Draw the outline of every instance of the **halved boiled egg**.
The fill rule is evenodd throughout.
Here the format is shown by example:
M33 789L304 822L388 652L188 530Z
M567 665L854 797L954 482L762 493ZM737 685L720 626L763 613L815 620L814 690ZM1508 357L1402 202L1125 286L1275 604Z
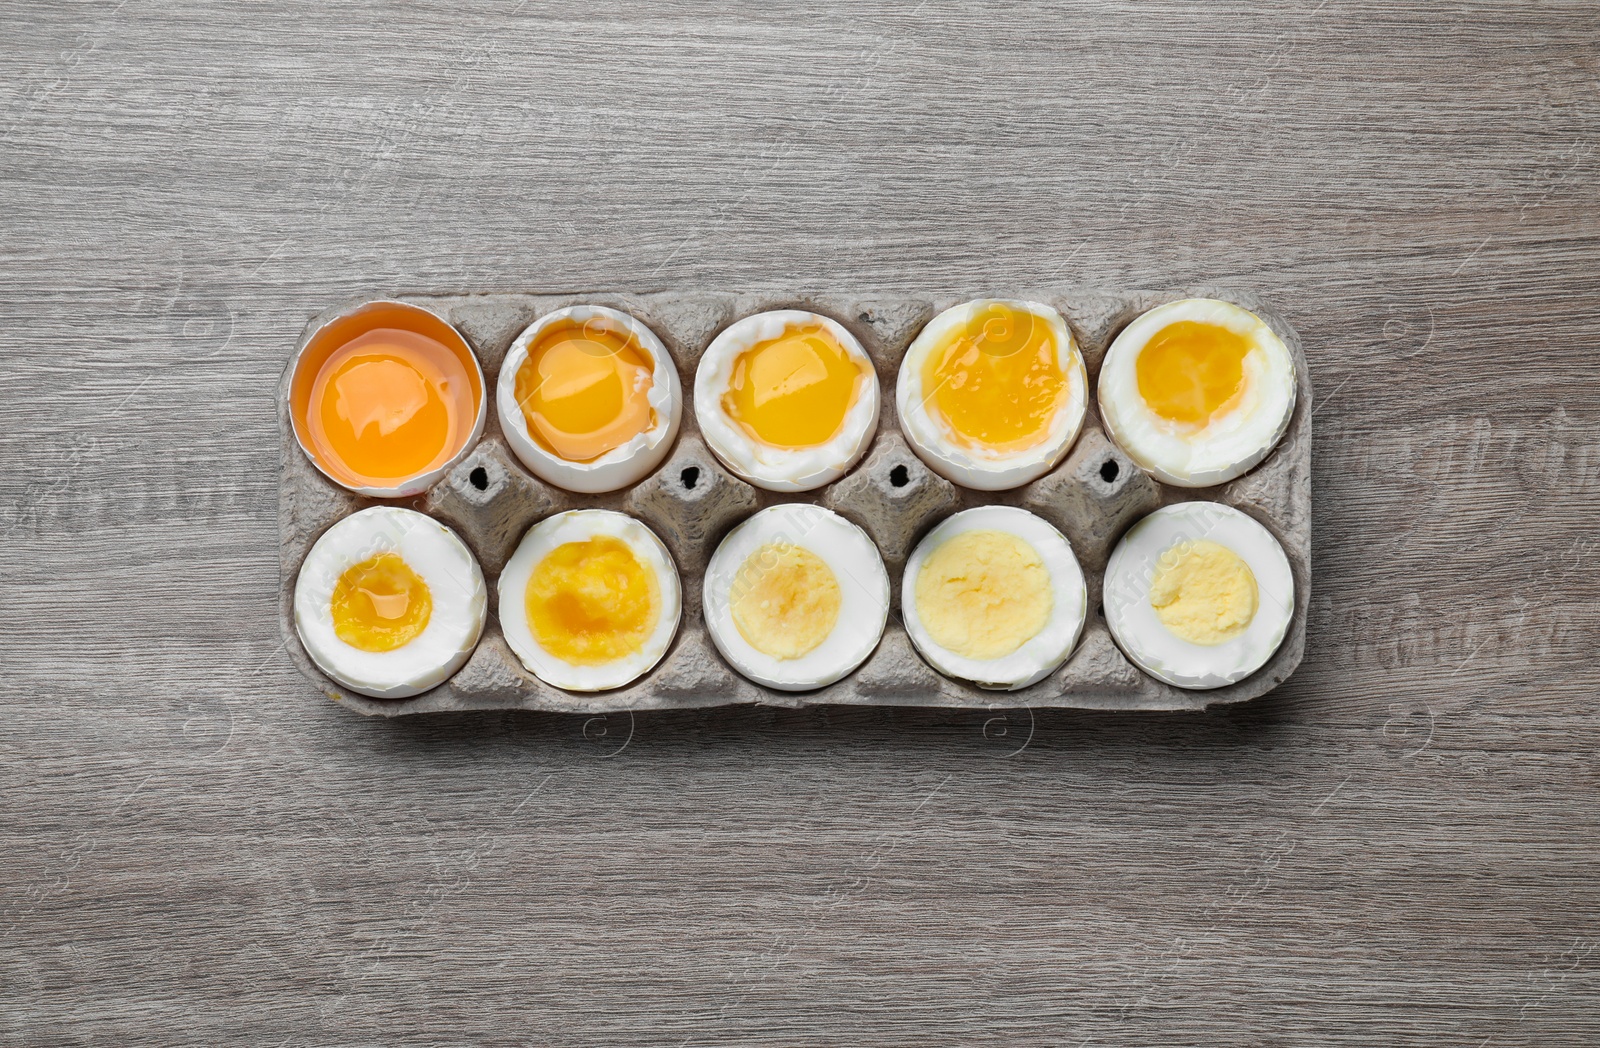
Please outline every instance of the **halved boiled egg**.
M501 425L514 452L528 469L544 480L571 491L587 493L610 491L635 483L656 468L669 452L680 423L681 397L675 364L657 336L644 324L624 312L603 306L581 305L559 309L536 320L512 343L499 375L496 403Z
M1032 685L1060 666L1075 648L1086 618L1087 590L1083 574L1069 542L1045 520L1016 507L986 506L959 512L936 526L918 545L908 560L902 583L902 612L908 633L918 651L940 672L989 688L1013 690Z
M507 642L529 671L550 685L573 691L597 691L625 686L653 668L665 654L680 622L681 600L679 577L667 549L653 532L637 520L615 511L588 509L559 513L532 525L497 580L498 616Z
M1201 487L1224 483L1243 474L1267 456L1285 432L1294 409L1296 393L1295 361L1282 339L1257 315L1231 303L1209 299L1186 299L1162 305L1139 316L1120 333L1107 351L1098 379L1098 403L1109 434L1138 465L1160 481L1179 486Z
M1231 507L1208 501L1169 505L1146 516L1125 533L1109 560L1103 589L1106 621L1119 647L1143 670L1164 682L1187 689L1209 689L1235 683L1262 667L1282 643L1293 615L1294 585L1289 562L1278 540L1256 520Z
M1079 434L1087 407L1087 378L1084 362L1066 323L1055 309L1033 301L975 300L945 310L928 323L908 349L898 374L896 400L902 426L914 450L930 467L953 482L979 490L1011 489L1044 475L1062 460Z
M294 594L295 628L309 656L324 673L353 691L376 698L405 698L442 683L465 663L479 640L485 619L486 593L482 572L469 550L451 530L419 512L381 505L357 512L336 523L314 543L299 571Z
M829 510L811 504L784 504L759 511L729 533L713 555L704 579L704 608L708 630L717 649L740 673L765 686L791 691L821 687L839 680L863 663L880 641L889 609L889 579L878 550L863 530Z
M744 317L721 332L706 349L696 372L694 400L696 415L707 444L729 469L754 485L774 491L802 491L817 488L841 476L860 459L875 432L879 410L879 384L870 359L850 331L832 319L802 310L779 310Z

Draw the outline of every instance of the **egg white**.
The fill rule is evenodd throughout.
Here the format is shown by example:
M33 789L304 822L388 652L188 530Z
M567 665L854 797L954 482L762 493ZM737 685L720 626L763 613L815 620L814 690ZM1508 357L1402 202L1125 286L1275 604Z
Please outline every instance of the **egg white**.
M649 327L623 311L596 305L574 305L547 313L523 330L513 342L500 369L497 385L496 404L500 424L514 453L528 469L543 480L570 491L584 493L608 492L633 484L652 472L666 457L679 430L682 400L676 367L663 344ZM571 462L552 453L534 441L516 394L517 373L527 361L529 347L551 326L568 320L580 324L596 318L629 332L640 347L652 360L652 384L647 399L654 412L654 424L625 443L588 462Z
M677 570L664 544L647 526L620 512L585 508L556 514L530 527L499 577L496 587L499 619L505 639L527 669L545 683L570 691L589 692L624 687L653 668L664 656L676 632L681 614L681 590ZM598 536L614 537L625 543L646 569L654 572L660 589L661 607L656 626L637 651L604 665L588 666L572 664L546 651L534 636L527 619L526 594L530 575L549 553L565 543L585 541Z
M904 433L916 453L934 470L955 483L977 490L1005 490L1032 481L1053 469L1069 451L1081 431L1087 407L1087 376L1084 362L1066 322L1054 308L1031 301L980 299L954 306L940 313L924 327L907 351L897 376L896 403ZM1058 350L1058 363L1068 383L1068 401L1052 420L1045 440L1032 448L1008 453L964 446L927 407L932 393L924 388L923 375L929 356L985 309L997 304L1034 315L1050 329Z
M797 691L821 687L835 682L860 666L878 645L886 623L890 600L889 578L877 548L862 529L829 510L810 504L783 504L760 511L731 531L714 552L704 578L704 607L707 626L715 647L737 671L758 683L778 690ZM796 659L779 659L758 650L746 641L733 620L730 600L732 583L745 561L761 547L779 541L809 550L829 566L839 583L841 599L839 617L832 631L815 649Z
M441 684L467 661L482 634L486 610L486 588L481 570L467 547L450 529L417 511L381 505L360 511L338 521L315 542L301 566L294 593L294 616L297 634L311 659L326 675L355 692L376 698L397 699L415 695ZM346 643L335 632L330 601L337 582L345 570L382 553L396 553L427 585L433 608L424 630L404 646L385 652L367 652Z
M879 418L879 385L872 362L854 335L831 318L798 309L763 312L738 320L716 336L700 360L695 377L694 404L697 421L708 446L730 470L752 484L771 491L792 492L811 490L831 482L852 468L869 446ZM864 370L866 379L846 414L839 433L820 446L798 449L775 448L754 439L722 408L722 397L728 390L734 364L739 355L759 343L779 337L790 326L820 326L826 329Z
M1284 342L1259 316L1231 303L1209 299L1185 299L1159 306L1139 316L1118 335L1107 352L1098 377L1098 405L1111 438L1144 470L1165 483L1187 487L1205 487L1230 481L1254 467L1272 451L1287 429L1297 397L1294 359ZM1168 421L1150 409L1139 392L1135 362L1150 339L1167 326L1181 320L1221 326L1248 339L1252 345L1244 359L1244 391L1239 403L1198 430Z
M919 542L906 565L902 581L901 606L906 630L918 652L936 669L948 676L971 681L980 687L997 690L1016 690L1036 683L1064 663L1078 643L1087 613L1087 589L1082 570L1068 540L1048 522L1020 508L1005 506L981 506L948 517ZM967 658L938 645L921 621L916 604L916 582L926 558L947 540L972 530L993 530L1016 535L1035 549L1049 573L1053 600L1052 611L1043 628L1011 654L990 661Z
M1172 504L1153 512L1134 525L1121 539L1108 562L1103 591L1106 620L1114 638L1129 659L1153 677L1178 687L1196 690L1216 688L1240 681L1263 666L1283 642L1294 612L1294 584L1289 562L1278 540L1261 524L1237 509L1209 501ZM1243 633L1218 645L1196 645L1177 636L1162 623L1148 598L1160 555L1180 542L1204 538L1230 549L1249 566L1258 586L1258 610Z

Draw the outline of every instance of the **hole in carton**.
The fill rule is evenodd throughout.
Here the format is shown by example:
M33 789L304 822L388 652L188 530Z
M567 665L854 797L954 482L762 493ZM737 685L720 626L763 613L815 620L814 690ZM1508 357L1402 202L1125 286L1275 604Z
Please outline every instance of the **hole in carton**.
M1103 619L1105 615L1105 610L1103 602L1097 606L1097 614Z
M1108 460L1099 467L1099 474L1104 482L1110 483L1115 481L1119 474L1119 464L1114 460Z
M469 480L472 486L479 491L483 491L487 489L489 485L489 478L486 469L481 466L472 469L469 475Z
M906 486L909 482L909 472L906 465L901 464L893 467L889 475L890 482L892 486L898 488Z
M684 467L680 474L680 479L683 485L686 490L693 490L698 483L700 472L699 468L694 466Z

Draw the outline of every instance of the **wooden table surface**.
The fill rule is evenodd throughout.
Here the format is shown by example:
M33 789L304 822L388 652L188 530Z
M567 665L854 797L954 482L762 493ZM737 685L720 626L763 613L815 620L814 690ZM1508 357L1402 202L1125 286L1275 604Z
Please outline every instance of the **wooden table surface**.
M1596 754L1600 460L1600 11L1595 4L1361 2L811 5L791 16L753 5L511 2L462 6L0 1L0 455L0 1043L344 1045L1593 1045L1600 1042L1600 812ZM1122 289L1208 284L1255 290L1280 304L1305 337L1317 392L1313 594L1306 661L1284 688L1245 707L1201 715L733 709L614 718L498 714L383 723L329 704L291 666L275 621L278 443L271 391L306 316L365 293L614 288L1004 290L1046 282Z

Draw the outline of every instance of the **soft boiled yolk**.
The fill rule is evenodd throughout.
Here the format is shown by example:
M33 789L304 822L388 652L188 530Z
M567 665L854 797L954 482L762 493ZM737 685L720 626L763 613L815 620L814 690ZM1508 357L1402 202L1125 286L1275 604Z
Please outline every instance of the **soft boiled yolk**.
M1166 550L1158 559L1150 592L1150 601L1160 621L1180 639L1199 645L1217 645L1238 635L1248 627L1258 608L1258 589L1254 575L1246 562L1231 550L1215 542L1203 539L1182 542Z
M789 543L779 542L766 545L752 553L739 568L730 587L730 612L740 634L754 649L777 659L796 659L816 649L832 632L839 618L842 600L838 580L829 566L812 551Z
M941 544L923 562L915 583L916 614L937 644L959 655L974 660L991 660L1010 655L1044 628L1054 608L1049 571L1033 546L1014 534L995 530L975 530L959 534Z
M1049 324L1036 314L1001 305L989 305L930 352L923 368L924 403L942 420L958 443L1004 453L1020 452L1046 441L1057 412L1066 404L1070 391L1067 377L1060 366L1058 342Z
M423 632L431 618L432 602L428 586L397 553L388 552L379 554L345 570L336 582L330 602L335 633L345 643L366 652L388 652L404 646Z
M826 443L840 432L865 375L865 369L828 330L819 326L791 326L776 338L755 344L735 358L728 388L722 399L723 410L751 436L764 444L782 448L812 447Z
M548 553L532 571L525 595L527 618L536 641L550 654L573 665L603 665L639 651L654 630L660 616L661 596L658 578L624 541L610 536L596 536L586 540L565 543Z
M442 465L461 448L477 418L471 382L463 362L448 346L424 334L400 329L378 329L363 334L337 349L320 369L313 384L306 422L315 458L342 481L357 486L387 487Z
M554 324L528 347L528 357L516 374L515 392L533 441L559 458L577 463L594 460L652 428L656 420L649 399L653 384L654 361L631 334L592 320Z
M1249 338L1222 326L1194 321L1179 321L1162 328L1146 344L1137 358L1136 371L1139 394L1151 410L1165 420L1187 426L1204 426L1221 410L1231 405L1244 387L1244 361L1253 344Z

